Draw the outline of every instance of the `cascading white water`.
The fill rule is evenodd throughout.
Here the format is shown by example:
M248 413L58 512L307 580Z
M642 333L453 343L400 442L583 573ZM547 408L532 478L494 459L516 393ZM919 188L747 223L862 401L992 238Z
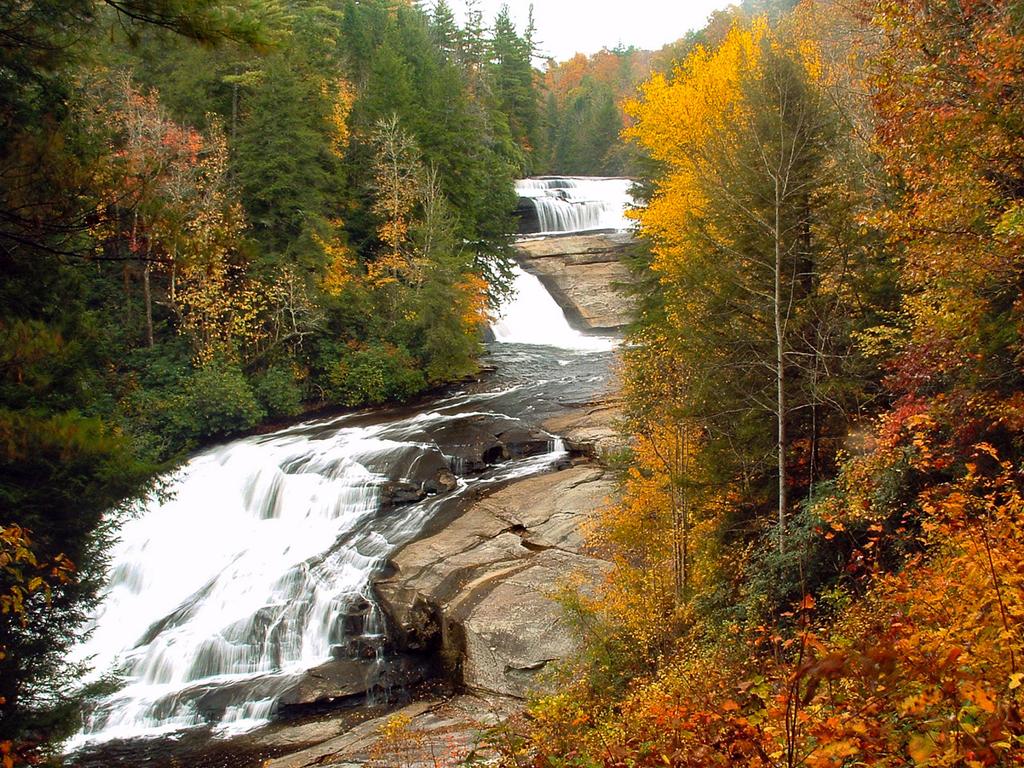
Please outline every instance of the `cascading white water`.
M536 225L525 230L524 234L535 235L548 235L606 229L623 231L632 227L625 215L626 210L635 203L629 192L633 182L629 179L585 177L543 177L516 181L516 195L532 204L537 216Z
M447 494L381 512L381 493L386 481L416 473L416 466L447 467L451 464L430 434L478 417L505 419L501 414L437 410L375 426L346 426L346 419L295 427L269 436L244 439L196 456L170 479L171 498L153 498L139 516L126 522L112 554L109 585L90 637L79 649L79 659L91 659L98 673L121 672L126 685L93 706L82 732L66 746L70 750L111 739L146 737L201 725L216 725L221 733L235 733L265 722L274 712L278 698L307 670L332 659L348 637L345 621L360 608L362 639L380 651L385 625L372 597L371 582L397 547L415 537ZM484 479L460 479L455 496L474 483L539 471L566 454L561 452L510 462L508 469Z
M538 278L515 265L514 269L513 298L500 308L498 317L491 327L496 340L501 343L540 345L585 352L610 350L616 346L617 341L609 338L583 334L570 326L564 313Z
M601 355L571 355L569 360L553 358L546 346L581 352L609 351L618 341L578 333L537 278L516 267L514 297L492 328L501 348L513 351L517 364L543 367L522 371L526 384L434 403L431 411L362 427L350 417L296 426L268 436L247 438L200 454L167 480L168 494L150 500L122 529L111 556L109 585L87 641L79 647L76 661L90 661L98 675L118 674L124 686L94 704L80 733L64 746L69 751L115 739L136 739L207 725L228 736L267 722L303 672L344 654L354 645L374 650L377 665L383 662L385 621L373 597L372 581L399 547L416 537L442 506L478 484L502 482L548 469L567 455L561 440L551 437L547 454L511 460L479 475L462 477L468 461L455 450L445 454L444 431L466 419L508 419L496 405L508 397L515 415L534 412L545 398L581 396L603 380ZM537 200L540 219L560 231L627 227L628 180L547 179L517 182L520 194ZM460 477L455 491L391 509L381 508L386 483L413 477L422 466L450 468ZM590 378L563 374L566 365ZM473 411L487 403L487 413Z

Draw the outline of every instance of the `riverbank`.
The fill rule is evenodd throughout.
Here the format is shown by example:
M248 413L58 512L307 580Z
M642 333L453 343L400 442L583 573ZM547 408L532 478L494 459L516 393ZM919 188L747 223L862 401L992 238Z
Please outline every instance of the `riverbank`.
M377 581L376 589L396 631L396 645L401 652L440 660L430 680L394 692L387 704L371 705L361 696L312 702L290 716L234 738L214 737L208 729L163 739L115 744L73 762L84 768L168 768L182 764L197 768L283 768L448 765L455 759L486 752L486 736L522 712L528 691L545 689L551 668L574 653L577 642L557 600L558 588L571 583L585 588L601 579L607 566L587 553L580 528L616 489L605 459L618 451L618 400L610 394L582 403L566 404L542 422L543 429L560 436L570 450L570 458L554 470L492 487L392 556L392 567Z
M483 581L501 587L493 572L507 550L512 561L500 596L529 588L522 579L554 583L568 558L557 534L565 530L566 517L545 513L540 505L560 499L559 484L579 485L571 504L566 496L560 505L577 516L589 513L603 500L601 493L584 494L586 487L600 488L604 470L597 458L613 436L614 403L608 402L611 358L605 353L578 353L513 345L493 345L489 357L500 371L481 384L434 404L434 408L421 413L393 413L378 425L382 413L299 426L273 437L244 441L212 454L219 495L235 498L225 475L238 459L239 483L258 469L251 462L258 457L271 477L292 484L291 458L275 455L279 444L308 463L330 456L359 437L366 430L420 447L399 462L397 454L387 462L389 475L418 478L433 467L460 466L467 487L457 493L439 493L420 502L438 509L420 514L417 499L394 496L394 506L385 505L378 514L365 519L366 523L392 541L396 533L389 530L411 514L424 519L418 534L406 541L429 541L432 547L440 536L453 549L471 549L446 530L462 521L461 531L469 535L476 547L480 567L491 567ZM318 669L312 669L306 678L313 685L292 704L292 694L280 694L278 711L271 725L234 737L217 725L217 713L230 706L235 686L188 687L183 694L201 693L196 705L213 714L204 725L167 736L119 739L96 745L72 757L70 766L144 766L154 768L184 764L205 768L249 768L338 737L367 719L386 714L386 709L368 707L360 683L372 678L364 675L338 676L339 688L325 679L326 686L318 690ZM398 673L410 668L416 675L388 676L383 685L392 686L389 706L429 700L432 712L451 695L468 691L489 702L485 707L474 704L472 697L454 705L478 715L461 717L468 735L490 722L495 700L512 699L501 711L514 711L520 704L515 697L525 692L474 680L469 690L460 674L464 664L444 662L439 635L416 649L392 618L388 631L388 662ZM303 516L301 500L273 490L272 484L254 509L255 520L231 524L237 541L242 526L279 526L292 514ZM471 603L478 607L468 623L474 637L488 636L487 591L473 587ZM509 666L520 668L510 678L529 677L559 654L546 651L531 660L525 654L512 658ZM180 486L170 524L180 529L183 510L201 514L208 502L189 503L190 486ZM368 530L328 551L355 556L381 539ZM410 574L411 568L402 569L403 559L416 551L412 543L389 554L399 569L383 566L377 574L385 579ZM442 578L446 589L458 590L485 572L466 568ZM505 668L482 665L479 641L471 655L480 679L499 679ZM416 682L423 677L446 680L446 696L440 699ZM415 459L425 445L443 445L444 463ZM310 604L306 598L299 597L282 604L281 611ZM425 581L411 580L414 594L432 592ZM549 600L536 615L550 618L558 606ZM563 635L552 643L566 654L573 648ZM466 522L492 520L476 534ZM485 542L487 536L504 532L501 545ZM386 693L373 686L372 697L380 702ZM359 659L338 658L339 666L350 666ZM509 420L503 413L520 413L523 421ZM401 483L381 489L400 491L407 486ZM446 614L437 626L453 626ZM209 601L208 589L193 599ZM521 544L503 549L512 536ZM439 599L438 609L448 610L448 601ZM297 532L310 526L296 519ZM344 611L346 627L355 614ZM193 490L207 494L208 483ZM354 638L361 643L358 627L353 626ZM540 485L522 484L523 479L533 479ZM316 542L332 541L316 533ZM368 467L383 466L376 457ZM283 508L274 498L289 499ZM527 574L513 580L516 570ZM542 557L563 559L545 563ZM589 482L578 483L577 473ZM279 465L289 470L279 476ZM431 437L419 434L429 428ZM265 519L263 508L273 513ZM549 555L539 550L551 546ZM535 637L544 633L529 629Z
M575 638L555 597L572 580L595 585L608 567L586 552L580 527L615 489L603 458L615 450L613 361L614 338L585 336L570 327L548 292L532 277L536 291L521 293L509 312L512 339L489 345L484 362L493 372L483 380L464 383L437 400L304 422L264 435L247 437L195 456L174 478L175 496L156 503L124 537L93 646L110 658L130 657L134 674L126 687L96 704L76 745L87 747L72 763L245 768L342 739L345 743L324 747L331 754L378 744L371 736L350 739L346 735L396 706L416 706L398 718L411 721L456 708L464 742L501 713L515 712L529 691L543 688L549 668L576 652ZM185 530L215 523L226 535L204 538L199 567L171 583L161 579L180 547L168 544ZM440 681L445 695L438 698L422 681ZM144 584L163 584L158 606ZM213 519L205 512L213 502L220 512ZM125 634L143 639L124 646Z

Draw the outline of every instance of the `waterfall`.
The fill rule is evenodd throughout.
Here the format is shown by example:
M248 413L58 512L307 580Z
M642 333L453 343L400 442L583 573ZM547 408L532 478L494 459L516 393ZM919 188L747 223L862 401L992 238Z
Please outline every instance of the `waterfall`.
M621 178L560 177L542 177L516 181L516 192L519 197L522 224L521 233L531 235L550 235L608 229L622 231L630 228L631 224L624 212L635 203L629 192L633 181Z
M356 414L301 424L267 435L244 438L197 455L161 483L164 490L145 501L123 525L110 555L108 583L85 639L72 660L91 664L96 679L114 677L121 687L91 703L81 731L64 746L70 752L117 739L138 739L203 727L228 737L272 720L282 699L311 670L331 660L359 660L371 677L387 665L387 622L371 587L398 548L415 539L440 511L474 489L548 470L567 456L563 441L548 435L546 454L482 462L465 448L485 423L500 433L531 430L518 416L539 419L562 408L561 402L592 396L603 387L608 363L593 353L613 349L617 341L576 332L537 277L515 268L515 294L495 322L493 354L521 369L504 374L514 385L439 400L414 415ZM623 224L627 180L563 180L520 181L516 186L540 201L548 190L572 190L570 196L540 203L538 211L569 204L579 220L564 219L565 226ZM618 190L612 210L583 200L593 187ZM388 495L398 486L423 492L401 504Z
M607 351L616 346L617 341L605 337L586 335L571 327L564 313L537 277L528 273L519 266L514 266L513 298L499 309L499 315L491 327L497 343L541 345L582 352Z
M480 395L409 417L367 426L353 425L354 416L296 426L271 435L243 439L198 455L167 480L171 494L152 498L123 527L111 557L108 586L87 641L78 650L78 660L90 660L98 674L120 673L124 686L92 705L81 733L65 747L70 750L113 739L147 737L199 726L213 726L222 734L234 734L269 720L281 695L295 685L303 672L335 658L364 658L370 670L382 663L386 623L372 596L371 582L399 546L415 538L441 505L476 484L542 471L566 454L562 451L507 462L476 476L459 478L455 490L399 506L383 503L388 483L402 482L424 489L451 467L450 457L467 438L458 431L473 428L482 420L519 422L499 413L473 411L472 405L494 395Z

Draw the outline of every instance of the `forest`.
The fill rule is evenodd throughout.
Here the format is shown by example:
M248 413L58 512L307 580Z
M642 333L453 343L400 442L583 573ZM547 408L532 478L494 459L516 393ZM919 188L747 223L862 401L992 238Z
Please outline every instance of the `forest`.
M661 52L624 47L537 67L543 30L517 29L507 8L487 20L472 1L462 23L444 0L0 0L0 741L2 765L46 764L77 723L84 670L66 659L99 594L116 521L144 494L161 491L156 477L202 446L303 415L410 400L476 373L489 314L510 288L516 178L547 173L630 176L637 181L635 291L641 310L621 350L624 452L607 458L620 477L620 496L598 511L586 534L589 548L613 566L596 593L565 587L561 598L583 641L580 656L561 670L557 690L489 734L502 765L527 767L760 766L1019 766L1024 760L1024 10L1013 0L769 0L732 6Z
M633 260L644 310L622 355L628 453L619 457L622 498L602 509L588 533L591 547L614 564L610 577L595 595L567 589L564 599L585 639L585 653L564 670L557 693L536 699L525 717L496 735L510 766L1015 766L1024 763L1024 528L1022 524L1022 272L1024 168L1024 8L1013 2L805 2L718 14L703 32L681 41L621 105L628 120L623 135L647 202L634 213L642 243ZM621 74L596 80L594 73L631 56L607 53L589 62L595 90L614 93ZM583 58L553 73L586 80Z

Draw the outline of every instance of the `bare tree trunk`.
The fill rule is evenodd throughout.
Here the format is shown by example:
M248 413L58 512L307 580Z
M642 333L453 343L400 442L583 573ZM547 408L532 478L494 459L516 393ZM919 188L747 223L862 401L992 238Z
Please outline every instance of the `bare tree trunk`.
M689 533L689 515L687 495L685 489L681 489L682 497L681 511L682 521L682 558L681 562L682 578L682 599L684 602L688 601L690 591L689 582L689 559L688 555Z
M679 457L680 498L681 534L681 596L682 603L688 601L690 592L689 585L689 505L689 497L686 486L689 470L689 458L687 425L685 419L680 426Z
M673 523L672 527L673 553L674 601L677 607L683 603L683 575L685 559L682 541L682 530L680 508L678 501L678 490L673 484L670 494L672 505L672 513Z
M690 590L689 585L689 527L690 523L689 500L685 485L688 474L688 438L685 422L675 432L672 452L662 459L669 476L672 513L673 568L675 605L679 607L687 602Z

